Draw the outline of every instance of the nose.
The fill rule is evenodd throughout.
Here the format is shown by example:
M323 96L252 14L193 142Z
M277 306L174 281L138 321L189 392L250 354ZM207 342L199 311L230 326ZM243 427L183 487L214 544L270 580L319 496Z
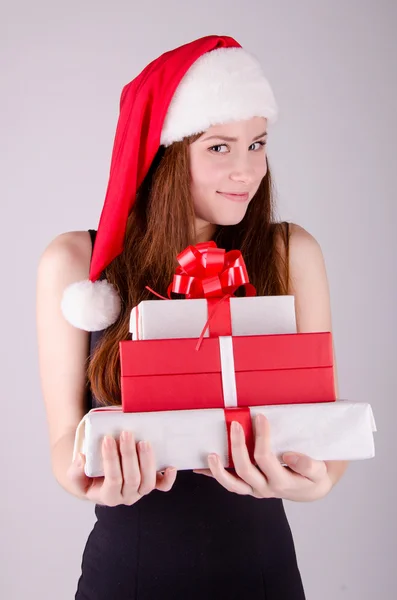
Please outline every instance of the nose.
M256 170L249 156L241 156L236 158L232 166L229 177L231 181L243 183L245 185L250 185L255 179Z

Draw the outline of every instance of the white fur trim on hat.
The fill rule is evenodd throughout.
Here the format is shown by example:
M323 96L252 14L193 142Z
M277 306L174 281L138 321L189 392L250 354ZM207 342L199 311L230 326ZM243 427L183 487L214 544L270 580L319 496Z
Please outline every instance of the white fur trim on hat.
M75 327L87 331L100 331L112 325L117 319L121 310L121 302L120 297L115 287L106 280L100 280L93 282L89 280L84 280L69 285L64 291L61 304L61 310L66 320Z
M164 121L160 141L161 145L168 146L176 141L181 141L184 137L205 131L211 126L232 121L249 119L256 116L267 118L271 123L277 119L278 109L271 87L264 75L259 61L242 48L234 47L230 48L220 48L203 54L190 68L182 79L171 101Z

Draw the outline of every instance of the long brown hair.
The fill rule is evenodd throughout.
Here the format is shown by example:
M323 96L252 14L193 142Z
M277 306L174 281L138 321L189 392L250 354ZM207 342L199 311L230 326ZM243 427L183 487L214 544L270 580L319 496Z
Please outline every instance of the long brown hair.
M196 134L165 148L161 146L148 173L138 191L136 201L128 219L123 251L106 269L104 276L118 289L122 302L122 310L117 322L105 330L88 364L87 375L92 392L100 403L106 405L121 405L119 346L119 341L130 339L129 320L131 308L146 299L158 299L144 287L149 286L164 297L177 265L176 256L190 244L195 245L195 215L190 190L190 176L188 146L202 134ZM256 287L257 295L282 295L288 293L288 252L280 252L280 236L288 250L287 230L275 218L274 193L269 164L267 171L241 222L231 226L217 226L213 239L220 248L241 250L251 283ZM236 295L244 295L237 290Z

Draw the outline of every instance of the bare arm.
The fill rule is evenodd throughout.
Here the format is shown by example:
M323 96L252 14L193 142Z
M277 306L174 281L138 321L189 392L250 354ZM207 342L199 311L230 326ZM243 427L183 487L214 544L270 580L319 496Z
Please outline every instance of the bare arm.
M298 332L309 332L332 331L332 325L329 286L322 252L320 246L313 236L304 229L297 225L291 223L290 252L290 286L289 293L294 294L297 325ZM326 461L328 472L334 486L348 467L348 461ZM335 352L334 353L334 373L336 397L339 398Z
M154 452L150 445L146 449L142 442L136 444L133 434L122 432L119 444L112 438L105 438L102 444L102 455L105 477L89 478L84 473L84 457L80 456L72 464L72 453L76 429L85 412L86 380L86 370L89 351L89 333L75 328L66 321L61 311L61 302L63 291L69 284L88 278L91 255L91 241L88 232L71 232L59 236L50 243L40 258L37 280L37 304L36 308L39 362L41 384L48 422L50 448L53 472L57 480L64 489L79 498L111 506L122 504L131 505L154 489L169 492L176 478L176 469L167 468L164 473L156 473Z
M40 258L37 275L36 304L36 316L40 378L48 425L52 467L56 479L68 492L75 493L66 475L71 459L76 428L84 413L84 405L86 390L86 362L88 355L89 333L75 328L65 320L60 309L63 290L70 283L88 278L91 253L91 243L88 231L61 234L48 245Z

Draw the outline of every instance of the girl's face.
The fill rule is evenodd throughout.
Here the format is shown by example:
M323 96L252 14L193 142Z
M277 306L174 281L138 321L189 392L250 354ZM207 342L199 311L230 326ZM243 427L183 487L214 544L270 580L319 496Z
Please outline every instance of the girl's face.
M267 119L260 117L255 117L248 120L237 121L211 127L189 146L191 189L196 217L197 241L204 241L211 236L216 224L223 225L231 225L239 223L243 218L249 205L267 171L266 150L266 137Z

